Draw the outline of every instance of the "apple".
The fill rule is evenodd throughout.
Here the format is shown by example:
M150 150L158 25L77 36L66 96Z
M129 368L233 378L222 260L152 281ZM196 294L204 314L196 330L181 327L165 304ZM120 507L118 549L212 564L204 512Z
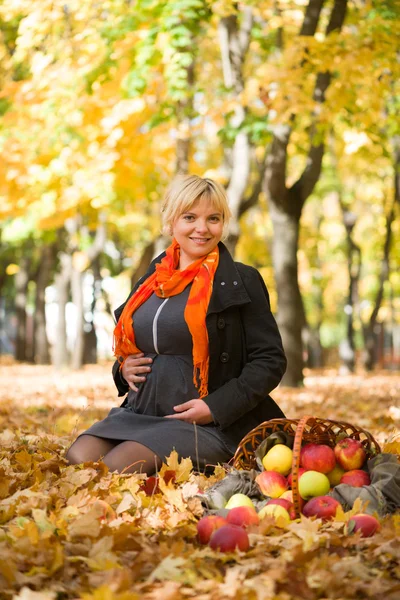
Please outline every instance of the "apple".
M247 527L251 525L259 525L259 517L255 509L251 507L247 506L240 506L230 509L227 515L226 520L229 524L237 525L243 527Z
M332 487L333 487L339 484L342 476L345 472L337 463L333 470L329 472L326 474L329 480Z
M251 499L247 496L246 495L241 493L236 493L238 494L233 494L228 501L225 506L225 508L230 510L231 509L241 506L246 506L250 507L255 508L253 503Z
M374 516L367 514L360 513L351 517L348 523L348 532L351 533L361 531L362 537L370 537L380 530L380 523Z
M342 468L346 471L357 469L360 469L363 465L366 459L366 453L362 443L358 440L351 438L344 438L337 443L334 448L334 453L337 461Z
M312 498L304 505L302 512L306 517L310 517L314 516L321 519L326 520L331 519L335 517L337 508L340 506L340 503L332 497L324 495Z
M288 500L281 497L277 498L272 498L268 501L266 505L269 505L274 504L282 506L286 509L289 514L291 520L297 519L296 518L296 512L293 503Z
M197 525L197 529L198 539L201 544L207 544L209 541L214 531L227 524L227 520L223 517L218 515L208 515L203 517L198 521Z
M359 469L349 471L345 472L341 478L340 483L347 484L354 487L361 487L365 485L367 486L370 485L371 481L370 477L368 473L364 471Z
M301 476L305 471L306 473L306 469L302 467L299 467L298 470L298 480L299 480ZM290 473L287 478L288 483L289 487L292 487L292 473Z
M259 487L263 495L275 498L279 497L283 493L287 490L288 486L287 480L282 474L275 471L264 471L258 475L255 480Z
M300 465L306 469L320 472L325 474L334 469L336 462L335 455L333 449L327 445L321 444L309 443L301 448L300 455Z
M267 504L258 512L260 520L264 519L266 517L273 517L277 522L278 526L284 525L290 522L290 516L288 511L282 506L275 504Z
M210 538L209 545L212 549L224 552L229 552L238 549L242 551L248 550L250 545L248 535L244 528L231 524L227 524L214 531Z
M267 453L262 460L263 467L267 471L273 471L286 475L290 472L292 467L293 451L285 445L281 444L277 444L270 449Z
M326 475L317 471L311 470L304 473L299 481L298 488L299 486L299 494L303 499L308 500L313 497L318 496L322 496L327 494L330 488L330 484L329 480Z
M283 499L287 500L292 504L294 505L293 492L292 490L288 490L282 494L279 498L279 499ZM305 500L303 499L299 496L299 500L300 510L301 510L305 503Z

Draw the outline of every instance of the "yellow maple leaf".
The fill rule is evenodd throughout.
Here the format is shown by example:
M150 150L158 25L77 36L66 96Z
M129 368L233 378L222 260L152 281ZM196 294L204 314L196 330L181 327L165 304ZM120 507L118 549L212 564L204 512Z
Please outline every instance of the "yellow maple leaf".
M159 487L165 498L166 502L174 507L179 511L182 512L186 511L187 508L183 499L182 493L181 489L176 489L166 484L162 478L160 478L159 483Z
M166 470L171 470L175 471L175 482L180 483L187 481L189 478L193 468L193 464L190 458L182 458L179 462L179 457L177 452L173 450L162 466L159 473L162 478Z
M96 501L87 512L71 522L68 528L68 532L71 537L98 537L101 527L100 521L105 517L105 511L104 502L100 501Z
M182 568L186 561L183 557L169 555L163 559L159 565L154 569L148 578L148 582L171 580L179 581L182 577Z

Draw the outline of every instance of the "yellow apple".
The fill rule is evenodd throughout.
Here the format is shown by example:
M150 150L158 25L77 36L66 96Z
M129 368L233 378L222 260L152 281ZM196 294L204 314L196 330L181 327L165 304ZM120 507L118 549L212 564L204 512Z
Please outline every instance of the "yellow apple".
M291 471L293 454L292 450L286 446L282 444L277 444L270 449L261 461L266 471L273 471L286 475Z
M275 504L268 504L259 511L258 515L260 520L268 516L273 516L279 526L281 523L285 524L289 523L291 519L288 511L282 506Z
M237 493L238 494L233 494L225 506L226 509L230 509L235 508L241 506L247 506L255 508L253 503L251 499L247 496L245 494Z

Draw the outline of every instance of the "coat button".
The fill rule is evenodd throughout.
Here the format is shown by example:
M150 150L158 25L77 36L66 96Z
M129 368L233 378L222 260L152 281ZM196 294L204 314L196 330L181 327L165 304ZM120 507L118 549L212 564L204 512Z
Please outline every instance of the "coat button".
M220 356L220 361L223 363L227 363L229 359L229 354L226 352L222 352Z
M218 329L223 329L225 326L225 322L224 318L220 317L219 319L218 317L217 325Z

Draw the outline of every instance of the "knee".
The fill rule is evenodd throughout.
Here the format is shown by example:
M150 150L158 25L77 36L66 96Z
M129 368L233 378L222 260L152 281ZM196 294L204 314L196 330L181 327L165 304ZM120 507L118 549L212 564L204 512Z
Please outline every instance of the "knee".
M72 465L75 464L79 464L83 462L85 462L85 460L75 442L68 450L65 457L68 463Z

